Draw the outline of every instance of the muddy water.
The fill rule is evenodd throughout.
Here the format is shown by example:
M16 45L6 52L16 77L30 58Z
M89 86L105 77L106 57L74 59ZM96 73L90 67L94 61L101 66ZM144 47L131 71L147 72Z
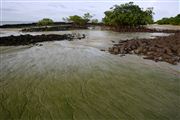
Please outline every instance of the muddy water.
M135 38L147 38L168 34L158 33L119 33L107 31L85 30L79 31L66 31L66 33L78 32L87 34L87 38L83 40L47 42L42 43L44 46L37 46L1 47L0 84L0 119L21 119L25 120L30 119L57 119L68 120L72 119L77 120L101 120L99 119L108 120L114 119L131 120L176 120L180 119L179 111L180 113L180 73L179 71L180 65L174 66L167 63L157 63L153 61L141 59L143 57L132 55L128 55L124 57L120 57L119 55L112 55L106 52L99 51L101 49L105 49L112 45L112 40L116 42L120 40ZM58 34L62 34L65 32L52 32ZM16 32L13 34L21 34Z

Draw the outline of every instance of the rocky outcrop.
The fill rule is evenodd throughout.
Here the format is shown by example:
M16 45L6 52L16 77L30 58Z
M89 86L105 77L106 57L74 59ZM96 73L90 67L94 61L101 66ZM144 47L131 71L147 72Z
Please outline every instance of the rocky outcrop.
M152 29L154 28L140 27L133 27L123 26L125 27L122 26L116 27L109 25L102 25L101 28L103 30L110 30L118 32L148 32L152 33L156 32L171 33L176 33L180 31L178 30L172 30L168 29L170 30L166 29L154 29L156 28Z
M25 32L36 32L51 31L63 31L68 30L83 29L87 29L87 27L85 26L78 26L67 25L63 26L56 26L42 27L37 27L25 28L20 31Z
M41 35L35 35L35 36L27 34L28 35L13 36L13 35L5 37L1 37L0 40L0 46L13 46L24 45L35 44L39 42L50 41L55 41L68 40L70 41L74 39L81 39L85 38L85 37L84 33L83 35L77 34L70 34L58 35L54 34L44 35L45 34Z
M157 62L160 61L164 61L174 65L180 62L180 32L178 32L173 35L168 36L164 37L158 37L154 39L137 39L121 41L117 44L114 44L113 47L109 48L109 52L112 54L134 54L143 55L145 56L144 59L148 59L153 60Z

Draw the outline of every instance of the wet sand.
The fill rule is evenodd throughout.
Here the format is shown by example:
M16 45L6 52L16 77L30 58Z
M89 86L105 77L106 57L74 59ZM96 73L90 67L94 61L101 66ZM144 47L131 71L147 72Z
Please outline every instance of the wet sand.
M141 57L133 55L128 55L123 57L112 55L107 52L99 51L103 48L107 48L113 44L111 40L117 42L121 39L140 38L149 38L159 35L168 35L161 33L119 33L107 31L93 31L81 31L83 34L87 34L89 36L86 40L46 42L42 43L44 46L35 46L27 48L22 47L1 47L0 97L0 119L72 119L90 119L97 120L101 119L108 120L113 119L132 120L151 119L166 120L171 119L176 120L180 119L179 113L180 109L179 101L180 99L180 64L174 66L164 62L158 63L149 60L145 60ZM55 32L60 34L64 34L64 32ZM74 31L72 32L80 32L80 31Z

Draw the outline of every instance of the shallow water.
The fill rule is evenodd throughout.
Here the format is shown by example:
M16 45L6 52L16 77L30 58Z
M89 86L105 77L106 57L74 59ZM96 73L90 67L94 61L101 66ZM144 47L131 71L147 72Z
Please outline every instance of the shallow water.
M155 24L153 25L147 25L148 28L153 29L167 30L180 30L180 26L178 25L161 25Z
M106 49L113 44L112 40L116 42L127 39L138 38L150 38L161 35L168 35L161 33L119 33L107 31L87 30L76 31L65 31L65 33L79 32L87 35L88 37L82 40L48 42L44 42L42 46L37 46L1 47L0 84L0 119L63 119L67 120L71 119L84 120L88 119L97 120L104 119L141 120L176 120L180 119L180 106L179 102L180 98L180 65L174 66L163 62L159 63L149 60L144 60L142 57L134 55L126 55L125 57L121 57L118 55L112 55L106 52L99 51L102 49ZM60 34L64 34L64 32L46 32L46 34L53 33ZM14 34L20 34L15 32Z

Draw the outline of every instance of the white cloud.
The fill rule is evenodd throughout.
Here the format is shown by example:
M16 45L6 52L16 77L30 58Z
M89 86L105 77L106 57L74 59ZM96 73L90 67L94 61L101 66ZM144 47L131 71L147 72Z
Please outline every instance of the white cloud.
M155 20L159 19L163 17L168 17L177 15L180 11L180 1L178 0L147 0L143 2L142 0L114 0L113 2L110 0L50 0L21 0L1 0L1 6L2 20L5 21L36 21L40 19L45 17L49 17L55 20L56 21L60 21L62 17L67 17L67 16L76 14L81 15L85 12L90 12L90 13L95 15L96 18L101 19L104 15L104 11L108 10L109 8L115 4L119 4L131 1L133 1L141 7L144 8L150 7L154 7L155 16L154 14L154 16Z

